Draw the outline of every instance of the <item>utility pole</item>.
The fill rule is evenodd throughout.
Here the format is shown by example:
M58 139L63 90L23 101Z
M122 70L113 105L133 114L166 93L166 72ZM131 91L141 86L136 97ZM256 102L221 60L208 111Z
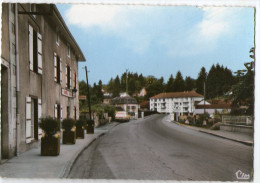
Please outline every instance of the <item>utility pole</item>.
M205 80L204 83L204 115L205 113L205 101L206 93L205 86L206 88L205 84Z
M127 83L128 77L128 69L126 69L126 96L127 98L128 90L128 81ZM126 97L126 112L128 112L128 100Z
M94 122L92 121L91 112L90 96L89 88L88 79L88 73L87 66L85 66L86 75L87 87L87 94L88 92L87 96L89 109L89 114L90 122L91 123L87 124L87 134L94 133Z

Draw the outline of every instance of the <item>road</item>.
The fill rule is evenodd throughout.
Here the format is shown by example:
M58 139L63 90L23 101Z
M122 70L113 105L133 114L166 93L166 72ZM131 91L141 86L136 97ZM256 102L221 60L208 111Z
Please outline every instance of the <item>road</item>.
M206 181L238 181L235 174L239 170L247 174L251 174L253 167L253 147L206 134L169 122L167 116L156 114L148 117L144 119L134 120L127 123L123 123L113 128L84 151L73 166L68 178L106 179L126 179L149 180L183 180Z

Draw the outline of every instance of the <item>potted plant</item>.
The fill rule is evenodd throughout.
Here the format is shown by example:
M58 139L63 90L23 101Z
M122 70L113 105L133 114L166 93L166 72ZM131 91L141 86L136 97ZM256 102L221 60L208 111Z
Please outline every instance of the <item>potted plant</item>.
M80 138L84 139L84 132L85 124L86 124L85 120L81 119L80 119L76 121L76 138Z
M59 132L59 120L56 119L51 117L45 117L47 118L42 118L40 121L39 126L44 132L44 134L41 139L41 155L46 156L55 156L59 155L60 151L60 136L58 132Z
M76 143L76 139L75 124L75 120L71 119L72 118L67 118L62 121L62 125L63 133L62 140L63 144L74 144Z

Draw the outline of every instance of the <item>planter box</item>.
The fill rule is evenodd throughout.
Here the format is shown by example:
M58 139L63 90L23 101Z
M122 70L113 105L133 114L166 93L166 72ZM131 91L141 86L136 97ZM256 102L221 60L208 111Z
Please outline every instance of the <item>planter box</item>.
M60 151L60 137L56 138L57 137L42 137L41 140L41 155L44 156L55 156L59 155Z
M84 139L84 129L80 128L76 128L76 138L83 139Z
M63 144L75 144L76 142L76 132L74 131L65 131L67 130L63 131L63 135L62 140Z

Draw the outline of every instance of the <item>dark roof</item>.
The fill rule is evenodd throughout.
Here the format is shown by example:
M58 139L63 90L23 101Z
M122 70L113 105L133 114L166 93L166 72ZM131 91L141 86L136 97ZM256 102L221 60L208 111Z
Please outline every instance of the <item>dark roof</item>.
M151 99L155 99L170 98L181 98L185 97L183 98L190 97L203 97L203 95L201 95L194 91L185 91L183 92L175 92L161 93L150 98Z
M140 103L140 107L149 107L149 103L151 102L148 101L144 101Z
M135 98L133 98L129 96L124 96L126 97L118 97L114 98L111 100L111 104L138 104Z

